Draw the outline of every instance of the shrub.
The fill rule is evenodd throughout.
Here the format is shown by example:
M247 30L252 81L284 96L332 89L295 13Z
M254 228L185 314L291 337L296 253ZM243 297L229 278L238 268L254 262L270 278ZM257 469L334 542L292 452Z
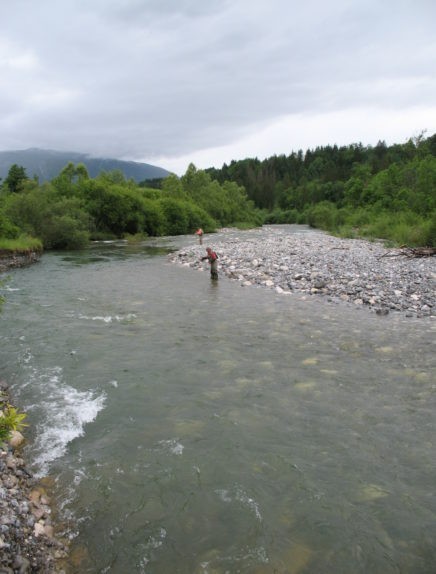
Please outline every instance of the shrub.
M18 237L20 231L19 227L13 224L8 217L7 217L0 211L0 237L12 239Z
M372 211L372 219L360 228L359 232L362 236L373 239L382 239L391 241L398 245L417 246L434 246L436 243L436 218L433 214L429 219L425 219L421 216L415 213L408 211L397 213L384 211L376 214Z
M81 249L87 246L89 239L89 232L83 228L78 220L68 215L54 215L48 219L47 224L42 234L42 238L45 248L50 249Z
M206 232L210 233L216 230L217 225L213 218L202 208L190 202L186 202L185 207L188 218L188 227L189 233L200 227Z
M142 228L143 232L150 236L159 236L164 234L165 230L165 215L158 201L144 198L142 201L143 219L143 223Z
M319 228L325 230L334 230L337 228L338 220L338 210L334 204L330 202L325 201L318 203L308 209L307 214L307 223L312 227Z
M2 412L0 409L0 442L7 441L10 437L12 431L14 430L21 431L27 425L22 421L26 418L26 414L20 413L15 408L8 404L7 403Z
M432 214L431 218L424 222L422 226L423 230L423 241L422 245L432 247L436 247L436 211Z
M161 206L165 219L165 235L176 235L187 234L189 231L189 219L185 204L183 201L169 198L165 198L159 201L159 205Z
M263 223L268 224L293 224L298 222L299 214L296 209L292 209L286 210L275 209L274 211L266 214L263 219Z

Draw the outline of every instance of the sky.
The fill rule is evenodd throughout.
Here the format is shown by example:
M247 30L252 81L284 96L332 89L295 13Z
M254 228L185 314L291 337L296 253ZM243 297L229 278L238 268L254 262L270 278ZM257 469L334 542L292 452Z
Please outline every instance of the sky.
M436 2L432 0L35 0L0 0L0 151L36 148L87 153L93 156L132 160L154 164L182 176L191 162L200 170L249 157L265 158L328 145L403 143L422 134L427 138L436 132Z

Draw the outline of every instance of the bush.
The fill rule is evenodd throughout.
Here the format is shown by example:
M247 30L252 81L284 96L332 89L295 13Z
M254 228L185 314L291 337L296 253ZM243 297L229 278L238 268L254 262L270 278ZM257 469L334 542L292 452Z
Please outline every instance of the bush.
M143 198L142 202L143 216L143 222L142 229L147 235L156 237L164 234L165 230L165 215L158 201Z
M7 403L0 412L0 442L6 441L10 438L11 432L15 430L20 431L27 425L22 421L26 418L26 414L20 413L13 407Z
M339 220L338 211L334 203L323 201L310 207L307 212L307 223L312 227L332 231L337 229Z
M0 212L0 237L11 239L13 239L19 236L20 231L19 227L13 224L10 219Z
M184 201L169 198L165 198L159 201L159 205L161 206L165 219L165 235L176 235L187 234L189 231L189 219L185 203Z
M436 247L436 212L433 212L431 218L424 222L422 226L423 230L423 242L421 245L432 247Z
M392 238L396 243L411 246L417 246L436 247L436 216L427 220L421 220L416 222L412 225L402 221L400 221L393 226L391 239Z
M269 213L265 214L263 219L263 223L268 224L293 224L298 222L299 214L297 210L295 209L284 210L276 209Z
M188 232L192 232L200 227L207 233L214 232L216 229L217 225L213 218L203 209L195 204L186 202L185 207L188 218Z
M385 211L378 213L370 212L372 216L369 222L359 228L359 235L372 239L382 239L391 241L398 245L417 246L435 246L436 242L436 218L434 214L429 218L425 219L419 215L410 211L396 213Z
M43 245L47 249L81 249L86 247L89 241L89 232L81 227L80 222L68 215L58 216L54 215L48 219L47 224L42 234Z

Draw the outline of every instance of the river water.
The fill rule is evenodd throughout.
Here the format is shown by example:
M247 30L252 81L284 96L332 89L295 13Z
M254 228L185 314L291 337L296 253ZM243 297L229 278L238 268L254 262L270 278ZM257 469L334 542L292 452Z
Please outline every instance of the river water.
M434 326L430 319L414 319L392 314L384 318L347 305L329 303L317 296L303 300L252 287L246 288L225 278L213 284L208 275L167 262L167 253L193 241L192 236L151 240L142 244L100 243L78 253L46 253L38 264L11 272L2 292L8 298L0 318L0 376L10 384L17 405L28 412L26 455L36 475L50 478L62 534L71 539L70 573L221 574L227 573L356 574L428 574L436 571L436 483Z

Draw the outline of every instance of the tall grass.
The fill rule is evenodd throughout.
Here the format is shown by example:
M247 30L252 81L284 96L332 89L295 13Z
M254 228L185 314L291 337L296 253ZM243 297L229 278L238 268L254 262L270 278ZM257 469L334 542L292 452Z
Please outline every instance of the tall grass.
M363 226L361 230L361 235L368 238L378 238L392 241L394 244L415 247L421 246L436 247L436 216L426 219L419 215L409 212L401 212L397 213L383 212L373 218L371 222Z
M38 252L42 251L43 248L42 241L39 239L28 236L23 235L15 239L0 238L0 251L4 252L19 253L28 253L33 251Z
M310 226L321 229L342 237L353 238L363 237L369 240L375 240L379 239L388 241L395 245L401 245L413 247L436 247L436 212L431 213L426 217L410 211L401 211L397 212L376 210L374 207L353 209L349 207L338 209L332 202L320 202L307 209L304 213L306 221Z

